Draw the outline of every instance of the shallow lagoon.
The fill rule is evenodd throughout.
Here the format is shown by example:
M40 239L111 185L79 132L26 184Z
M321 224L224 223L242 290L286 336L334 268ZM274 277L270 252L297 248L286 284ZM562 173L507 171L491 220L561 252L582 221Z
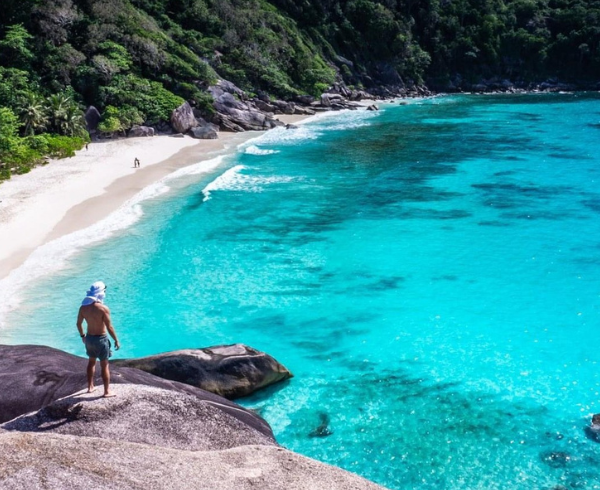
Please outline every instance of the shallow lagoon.
M243 342L272 354L295 373L294 380L241 402L259 411L271 424L280 443L293 450L345 468L394 489L463 489L600 488L600 445L586 438L583 430L591 414L600 411L597 337L600 305L600 97L594 94L446 97L384 105L383 111L328 114L293 130L274 130L240 148L207 175L189 174L164 184L155 198L132 205L143 217L134 225L70 258L66 267L38 280L26 290L22 307L6 316L10 327L2 333L2 341L43 343L83 355L74 323L79 299L92 281L102 278L109 286L107 299L124 347L119 356L139 356L179 348Z

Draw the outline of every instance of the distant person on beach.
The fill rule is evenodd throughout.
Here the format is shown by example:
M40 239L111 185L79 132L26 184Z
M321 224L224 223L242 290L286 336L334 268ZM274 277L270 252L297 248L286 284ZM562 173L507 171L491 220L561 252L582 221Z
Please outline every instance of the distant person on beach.
M138 158L136 157L134 160L134 168L139 168L140 166L140 162Z
M85 145L85 149L88 150L89 148L89 143L86 143Z
M89 358L87 369L88 393L95 392L94 379L96 360L100 359L101 372L104 388L104 397L111 397L116 396L109 391L110 380L109 363L108 359L112 355L110 342L106 331L115 340L115 349L119 351L120 345L111 321L109 308L102 303L105 297L106 286L101 280L92 284L80 306L77 321L77 328L86 347L86 352ZM87 335L83 330L83 319L87 325Z

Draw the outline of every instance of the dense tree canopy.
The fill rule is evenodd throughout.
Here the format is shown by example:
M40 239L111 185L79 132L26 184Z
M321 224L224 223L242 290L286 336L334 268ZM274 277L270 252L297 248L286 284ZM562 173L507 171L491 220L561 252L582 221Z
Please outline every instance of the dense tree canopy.
M600 0L17 0L4 0L0 12L0 105L2 109L0 129L0 169L6 176L7 162L22 162L48 147L34 137L47 133L65 138L85 138L80 111L91 103L106 113L101 128L121 131L142 121L152 124L168 118L171 110L186 99L207 113L212 109L205 88L220 76L229 79L249 92L261 90L278 97L289 97L302 93L318 94L336 80L359 86L424 83L440 86L458 78L476 83L483 78L496 77L526 82L554 77L567 82L597 80L600 76Z

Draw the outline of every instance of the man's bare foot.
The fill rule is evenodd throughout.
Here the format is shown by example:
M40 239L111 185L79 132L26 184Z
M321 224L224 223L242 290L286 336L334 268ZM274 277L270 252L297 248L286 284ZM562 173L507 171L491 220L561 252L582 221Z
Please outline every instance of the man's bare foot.
M117 394L109 393L105 393L103 396L103 398L108 398L117 396L115 395Z
M87 393L92 393L96 391L96 387L92 386L88 388Z

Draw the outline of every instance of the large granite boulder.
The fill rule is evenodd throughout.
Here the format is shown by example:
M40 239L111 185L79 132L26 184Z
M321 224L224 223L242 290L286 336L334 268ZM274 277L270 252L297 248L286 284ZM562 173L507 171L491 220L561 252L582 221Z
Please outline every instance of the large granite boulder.
M303 107L296 105L294 108L294 114L299 115L314 115L315 111L312 109L307 107Z
M0 345L0 423L8 421L23 414L36 411L50 404L54 401L80 391L87 385L85 371L88 360L50 347L29 345L18 345L14 346ZM121 384L132 384L150 386L192 395L200 399L211 403L222 411L267 436L272 437L271 428L261 417L217 395L192 386L160 378L137 369L112 367L111 372L111 382L114 387ZM98 379L97 386L102 383Z
M207 91L211 92L215 97L224 93L229 93L233 95L242 100L246 98L245 92L238 87L233 83L227 80L221 79L214 85L209 87ZM214 94L219 92L217 96Z
M291 372L269 355L242 344L233 344L200 349L189 349L170 352L141 358L117 360L111 362L113 366L135 368L148 372L159 377L195 386L230 399L249 395L258 389L292 377Z
M100 113L96 107L91 105L86 110L84 116L86 123L86 129L91 130L95 130L100 122L102 117Z
M263 112L269 113L273 114L278 113L279 109L273 104L270 103L270 101L266 101L259 99L254 99L253 102L257 109Z
M256 101L247 101L247 97L245 93L231 82L224 80L219 80L215 85L208 87L208 91L213 98L213 103L216 113L213 117L213 122L218 125L224 130L228 131L265 130L283 125L281 122L273 118L272 104L268 105L268 110L264 112L256 105Z
M273 118L271 114L266 114L255 109L249 104L237 99L230 92L225 92L214 99L213 106L217 112L241 127L245 130L265 130L280 126L279 122Z
M175 131L179 133L184 133L188 132L192 128L198 126L198 123L194 115L193 109L188 102L184 102L181 106L173 110L171 117L171 124Z
M299 96L295 96L294 100L298 103L307 106L314 102L316 100L314 96L308 95L297 95Z
M196 117L198 125L195 127L190 129L189 133L193 137L199 139L218 139L219 126L206 121L200 117Z
M86 126L87 131L91 134L95 134L97 130L99 124L101 120L101 115L97 108L93 106L89 106L86 110L84 115Z
M226 131L235 132L243 132L247 131L243 127L238 124L231 118L222 114L216 113L213 117L213 122L221 127L220 128Z
M214 128L207 126L199 127L191 128L190 132L191 136L197 139L218 139L218 132Z
M295 113L295 105L293 102L289 102L280 100L276 100L272 101L272 103L275 107L276 106L281 113L291 115Z
M228 490L313 490L317 489L338 490L383 490L379 486L350 473L296 454L276 446L244 446L221 451L191 451L89 437L39 433L0 432L0 488L10 490L43 488L47 490L86 490L99 487L104 490L193 489Z
M276 445L274 439L247 425L237 418L222 411L216 402L185 393L140 385L122 384L113 386L114 398L103 398L100 391L89 394L84 391L55 401L36 412L26 414L0 425L0 429L11 431L51 433L149 444L157 446L198 451L219 450L246 445Z
M152 137L155 135L155 131L153 127L135 125L128 131L128 137Z

